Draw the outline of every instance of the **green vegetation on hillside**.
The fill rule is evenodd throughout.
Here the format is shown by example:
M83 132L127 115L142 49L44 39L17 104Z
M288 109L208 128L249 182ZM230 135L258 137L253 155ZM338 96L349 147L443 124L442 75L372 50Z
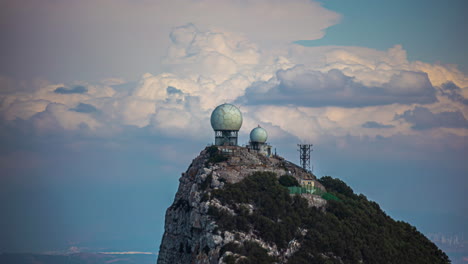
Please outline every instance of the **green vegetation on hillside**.
M263 172L257 172L234 184L226 184L224 189L212 190L212 196L235 211L237 216L233 216L228 212L211 206L209 213L215 218L220 229L225 230L237 230L245 232L251 231L265 241L274 243L281 249L285 249L290 241L295 237L302 244L301 248L289 259L288 263L358 263L362 261L366 263L449 263L448 257L431 242L413 227L407 223L393 220L382 211L377 203L370 201L363 195L356 195L350 187L340 180L329 177L323 177L320 181L332 196L340 200L329 199L325 212L318 209L308 207L307 201L298 195L289 195L288 189L281 185L273 173ZM241 255L251 258L248 251L238 250ZM308 231L304 235L301 234L300 229ZM249 209L248 204L253 205L254 210Z
M209 155L209 157L205 164L205 166L208 166L209 163L216 163L226 161L229 159L221 153L218 148L218 147L213 145L207 148L207 152Z
M226 244L221 250L221 255L228 251L232 252L241 256L249 256L246 258L242 258L238 260L235 256L231 255L226 257L223 259L226 264L250 264L269 263L273 263L277 261L277 259L268 255L266 250L256 243L249 241L245 241L242 245L231 243Z
M280 177L279 178L279 184L284 185L282 186L289 187L300 186L299 182L293 176L289 175L284 175Z

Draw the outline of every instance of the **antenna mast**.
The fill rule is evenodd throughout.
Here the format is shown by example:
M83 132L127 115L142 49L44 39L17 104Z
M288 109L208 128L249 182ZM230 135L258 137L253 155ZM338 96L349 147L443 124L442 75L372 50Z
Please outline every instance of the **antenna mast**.
M305 170L309 172L311 171L310 164L310 154L312 150L312 144L298 144L298 150L300 154L300 161L301 167Z

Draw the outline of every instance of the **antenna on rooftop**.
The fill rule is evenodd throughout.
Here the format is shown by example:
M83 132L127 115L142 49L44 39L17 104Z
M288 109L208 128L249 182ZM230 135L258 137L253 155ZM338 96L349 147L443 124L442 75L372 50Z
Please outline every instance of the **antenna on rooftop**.
M312 144L298 144L299 149L298 150L300 154L300 164L303 169L309 172L311 171L310 162L310 154L312 150Z

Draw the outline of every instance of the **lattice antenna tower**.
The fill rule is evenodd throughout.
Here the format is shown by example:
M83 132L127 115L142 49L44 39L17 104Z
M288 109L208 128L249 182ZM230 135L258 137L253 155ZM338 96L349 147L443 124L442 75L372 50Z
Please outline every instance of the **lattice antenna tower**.
M300 154L300 164L303 169L309 172L311 171L310 160L310 154L312 151L312 144L298 144L298 150Z

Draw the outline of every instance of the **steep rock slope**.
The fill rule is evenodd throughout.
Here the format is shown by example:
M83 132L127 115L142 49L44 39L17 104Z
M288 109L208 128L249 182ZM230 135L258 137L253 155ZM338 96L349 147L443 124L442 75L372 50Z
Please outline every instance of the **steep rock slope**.
M449 263L446 255L433 244L408 224L394 221L382 212L376 203L370 202L362 195L355 195L352 190L341 181L326 177L317 182L314 175L306 172L297 166L279 157L266 157L241 147L222 147L223 151L211 146L202 151L179 180L180 184L174 202L166 211L165 230L158 257L158 263L336 263ZM297 179L313 179L322 196L308 194L290 195L287 189L279 184L278 177L284 175L292 176Z

